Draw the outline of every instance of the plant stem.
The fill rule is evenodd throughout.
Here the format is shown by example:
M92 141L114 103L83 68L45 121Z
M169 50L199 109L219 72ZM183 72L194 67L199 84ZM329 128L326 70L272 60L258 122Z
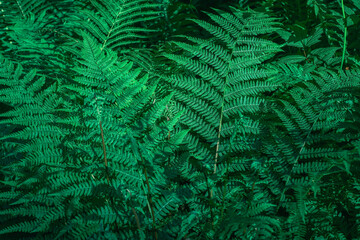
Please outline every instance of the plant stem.
M156 227L155 216L153 206L151 193L150 188L149 181L146 168L144 165L144 173L146 180L147 187L148 189L148 198L151 210L151 212L153 223L153 227L154 231L155 239L156 240L158 239L157 234ZM140 156L141 158L141 155Z
M341 2L343 18L344 20L344 33L343 50L341 64L341 69L343 69L344 59L345 61L346 45L346 38L347 32L346 17L344 7L344 0L341 1Z
M108 167L106 153L105 145L104 141L104 137L102 125L101 120L99 120L99 124L101 132L102 143L104 156L104 160L106 172L106 176L108 184L110 185L110 183L108 173Z
M107 181L110 186L111 184L109 178L108 170L108 166L106 154L105 142L104 141L104 136L102 124L100 118L99 120L99 124L101 132L102 144L103 148L104 158L105 168ZM134 214L138 230L140 230L141 229L139 219L137 214L134 208L132 207L131 206L132 210L133 214ZM116 206L115 205L112 198L110 198L110 199L112 206ZM116 227L118 230L118 226L116 223Z

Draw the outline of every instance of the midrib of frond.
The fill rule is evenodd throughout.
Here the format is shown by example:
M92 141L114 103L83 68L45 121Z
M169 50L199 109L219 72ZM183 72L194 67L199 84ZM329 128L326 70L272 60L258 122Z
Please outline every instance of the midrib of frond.
M26 18L26 17L22 7L18 0L16 0L17 5L18 5L21 12L24 18L25 20Z
M224 90L222 96L221 108L220 112L220 116L218 132L217 139L216 149L214 167L214 174L216 174L217 163L219 154L219 150L221 134L222 125L224 113L224 108L226 92L227 90L228 74L230 70L230 66L232 57L234 52L234 49L236 45L236 40L233 44L229 58L227 66L227 69L224 75L225 77ZM212 190L211 192L211 198L212 196Z
M311 133L313 128L317 122L321 115L323 111L323 109L317 116L317 117L314 121L305 138L297 155L290 172L287 178L286 179L285 186L282 192L280 197L280 201L282 201L283 198L286 190L286 186L288 185L291 179L291 174L292 174L294 169L297 167L298 163L299 160L301 155L305 148L305 146L309 137ZM279 204L277 209L279 209L281 205L282 204Z
M117 20L120 15L121 15L123 11L123 7L120 7L120 9L114 20L110 29L106 37L106 38L103 43L101 48L101 52L102 52L106 44L109 39L114 27L118 20Z
M223 121L225 110L224 111L225 100L227 95L227 91L229 78L229 74L232 62L233 55L235 52L236 46L238 42L238 39L240 39L242 34L240 34L240 35L236 41L234 41L231 47L231 52L229 56L227 64L227 68L224 74L225 78L224 86L224 90L222 94L221 110L220 115L219 125L217 139L216 149L214 167L214 172L212 173L216 174L218 157L219 157L219 151L221 135ZM213 189L211 189L210 194L211 199L213 196ZM242 24L242 28L240 32L241 33L244 28Z
M218 132L217 140L215 157L214 168L214 174L216 174L217 163L219 155L219 150L221 135L222 126L225 109L224 111L225 99L227 95L228 82L230 67L231 67L233 54L235 53L235 47L238 42L239 39L241 39L241 36L239 36L237 40L233 42L233 43L230 49L231 49L231 52L228 59L227 68L224 74L225 78L224 89L222 96L221 108ZM241 31L244 29L243 24ZM212 195L212 190L211 193Z

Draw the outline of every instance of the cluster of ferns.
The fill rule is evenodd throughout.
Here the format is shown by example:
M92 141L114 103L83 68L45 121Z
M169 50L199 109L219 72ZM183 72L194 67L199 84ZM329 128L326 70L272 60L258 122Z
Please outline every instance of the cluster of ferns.
M360 60L356 53L360 48L352 40L359 25L360 3L354 0L339 3L325 0L297 1L233 1L200 13L194 5L178 1L156 0L8 0L0 4L0 239L153 239L157 240L180 239L359 239L360 233ZM288 25L296 16L311 16L317 20ZM275 16L282 10L288 15Z

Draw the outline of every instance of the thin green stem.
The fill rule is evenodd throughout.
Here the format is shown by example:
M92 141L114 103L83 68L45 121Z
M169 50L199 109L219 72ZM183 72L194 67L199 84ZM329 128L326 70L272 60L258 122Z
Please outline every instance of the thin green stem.
M344 0L342 0L341 3L342 7L342 11L344 22L344 35L343 46L343 50L341 64L341 69L343 69L344 59L345 61L346 45L346 38L347 32L346 17L344 7Z
M311 133L313 129L313 128L317 122L321 115L322 111L317 115L317 117L311 127L305 138L303 143L295 160L292 168L289 175L288 176L286 181L285 186L280 197L280 202L284 196L285 198L286 187L289 183L291 179L291 175L293 172L294 168L298 165L298 161L299 161L301 155L305 149L305 146ZM277 208L278 211L281 205L280 203Z
M212 224L212 228L214 224L214 216L212 206L212 198L210 197L212 194L212 188L211 191L209 186L208 179L208 178L205 172L204 173L206 183L209 196L209 200L210 212Z
M151 190L149 182L148 174L147 173L147 169L145 165L145 162L139 150L140 150L136 143L134 138L132 136L131 139L134 149L134 154L140 158L140 161L143 165L143 172L145 177L145 181L148 191L147 196L148 202L150 206L150 211L153 223L153 228L155 239L156 240L158 239L158 236L156 226L155 214L154 210L153 205Z
M153 223L153 227L155 239L156 240L158 239L156 227L155 215L153 207L152 197L150 188L149 181L146 168L145 165L143 170L145 175L147 188L148 188L148 200L151 208L151 212Z
M106 153L105 141L104 140L104 134L101 119L99 119L99 123L101 134L102 144L103 148L104 160L106 176L108 185L112 186L109 178L108 165ZM138 216L134 208L132 207L131 206L135 218L138 230L140 231L141 228ZM112 197L111 199L110 197L111 206L119 217L120 217L116 209L115 204ZM100 116L100 111L98 107L97 110L97 111ZM119 229L118 225L116 224L117 231ZM95 99L96 101L96 97L95 95Z

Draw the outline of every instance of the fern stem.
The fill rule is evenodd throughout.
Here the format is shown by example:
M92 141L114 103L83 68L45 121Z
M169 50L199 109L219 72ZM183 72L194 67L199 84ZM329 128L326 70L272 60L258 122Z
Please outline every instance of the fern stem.
M157 240L158 239L156 227L155 215L153 205L151 193L151 189L150 187L149 180L145 163L139 150L134 138L132 137L131 136L131 141L133 145L135 153L140 159L144 167L143 168L143 172L145 176L145 179L148 190L147 196L149 205L150 205L150 212L152 217L153 225L153 229L155 237L155 240Z
M103 131L101 120L99 120L99 123L101 132L102 144L103 148L104 160L106 170L108 169L108 165L107 161L106 152L104 140L104 136ZM109 179L107 175L108 181L109 184Z
M214 223L213 219L214 219L212 206L211 199L212 199L210 196L209 200L210 212L212 222L212 226L213 228L213 223ZM206 174L204 171L204 174L206 182L208 192L209 196L212 194L212 188L211 191L208 183L208 179Z
M343 48L341 64L341 69L343 69L343 66L345 58L346 48L346 41L347 31L346 16L344 8L344 0L341 1L341 2L343 18L344 20L344 33Z
M25 20L26 18L26 17L22 7L18 0L16 0L17 5L18 5L21 12L24 18Z
M226 71L227 72L223 75L227 77L225 77L224 90L222 98L221 109L221 114L220 118L219 125L217 140L216 150L214 168L214 173L212 174L216 174L217 163L219 154L219 150L221 134L223 120L224 112L225 99L227 87L228 78L228 74L230 70L230 63L233 56L233 52L237 42L235 40L231 48L231 54L229 55L228 64ZM225 200L225 196L226 192L223 192L222 206L221 213L221 218L222 218L224 210ZM214 198L213 197L213 189L211 189L210 194L210 199ZM212 215L212 227L214 223L214 219ZM228 167L227 170L226 175L228 172ZM228 160L226 163L228 164ZM224 191L226 191L225 188Z
M222 220L224 212L225 206L225 198L227 190L227 185L229 181L229 161L226 161L226 176L224 186L222 202L221 217ZM238 131L238 124L236 121L235 125L236 123L235 129L236 127L235 134L232 135L230 139L230 146L229 153L231 154L232 149L233 145L232 143L236 138Z
M106 154L105 142L104 141L104 136L102 124L100 118L99 120L99 124L101 132L102 143L103 149L104 159L106 175L107 181L110 186L111 184L109 178L108 170L108 166ZM133 214L134 214L138 230L140 230L141 229L139 219L137 214L134 208L132 207L131 206L132 210ZM110 199L112 206L115 206L114 202L112 198L110 198ZM118 229L118 225L116 224L117 229ZM119 216L118 213L117 215Z
M280 201L285 193L287 184L289 183L293 170L298 163L300 156L303 151L306 144L307 140L311 133L314 126L320 117L322 110L318 115L311 127L305 138L303 143L295 160L294 164L286 181L284 189L280 197ZM279 203L277 210L280 208L280 204Z
M225 206L225 198L227 190L227 185L229 181L229 172L228 174L229 164L227 160L226 165L226 177L224 186L223 195L222 202L221 217L222 220L224 212Z
M153 227L155 238L155 240L157 240L158 239L157 234L156 227L155 216L153 206L151 192L150 188L149 181L146 168L144 165L144 173L145 177L148 190L148 198L151 210L151 212L153 223Z
M141 228L139 219L137 214L134 208L135 207L131 207L133 213L135 217L136 222L138 230L142 229Z
M215 159L214 170L214 174L216 174L217 163L219 154L219 149L221 134L222 124L223 120L223 116L225 100L227 85L228 78L228 74L230 70L230 62L232 58L233 54L233 49L235 48L237 41L234 41L234 43L231 49L232 49L231 53L229 57L229 63L227 67L226 73L224 75L226 76L224 86L224 92L222 98L221 110L221 114L219 123L219 127L218 132L216 150ZM211 188L211 194L210 196L212 199L213 195L213 191Z
M105 39L101 48L101 52L103 50L108 40L111 33L112 32L116 22L117 22L118 17L119 17L122 12L123 8L121 8L121 9L117 15L113 23L112 24L112 25L106 37L106 39Z
M107 180L109 186L111 186L111 184L109 178L108 167L106 155L106 151L104 139L104 135L102 126L101 119L99 119L99 124L101 132L102 143L103 149L104 158L105 166L105 172ZM116 215L120 217L118 214L116 208L115 210L115 205L114 201L112 197L110 197L111 209L112 207L116 214ZM119 228L117 224L115 224L117 232L119 229ZM98 111L100 110L98 109L97 109ZM96 97L95 98L96 100Z
M134 208L134 207L131 206L132 211L135 217L136 222L137 226L137 228L140 232L141 229L140 222L137 214ZM128 190L130 194L130 198L132 194L131 194L130 190Z

